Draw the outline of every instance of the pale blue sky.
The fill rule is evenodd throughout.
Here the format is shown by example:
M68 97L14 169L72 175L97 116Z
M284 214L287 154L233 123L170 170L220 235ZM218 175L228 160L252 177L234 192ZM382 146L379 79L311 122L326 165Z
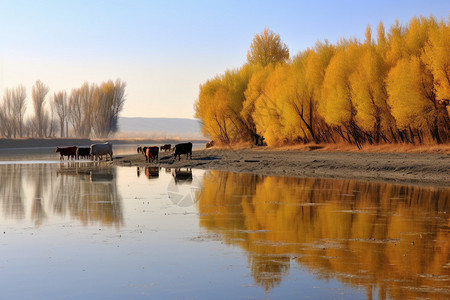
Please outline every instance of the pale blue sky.
M208 1L42 1L0 0L0 97L6 87L13 88L20 84L26 85L29 100L32 86L38 78L50 87L50 93L80 87L85 81L100 83L105 80L120 78L127 82L127 100L121 115L131 117L177 117L194 118L193 105L198 96L199 84L226 70L242 66L253 37L267 27L279 34L289 48L291 56L314 45L316 41L327 39L334 44L341 37L356 37L362 40L367 23L375 30L379 20L383 22L387 31L397 18L404 25L414 16L422 15L448 19L450 11L450 1L361 1ZM33 110L30 102L27 111Z

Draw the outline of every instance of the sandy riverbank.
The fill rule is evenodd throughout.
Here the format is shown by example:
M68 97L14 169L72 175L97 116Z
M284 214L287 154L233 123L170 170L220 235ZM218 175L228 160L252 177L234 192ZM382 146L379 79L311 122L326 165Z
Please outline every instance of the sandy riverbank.
M172 158L169 153L160 152L159 163L146 163L143 155L129 155L115 158L113 164L123 166L158 166L168 168L187 168L210 169L238 172L242 172L280 176L316 177L350 179L396 183L448 187L450 186L450 155L445 153L387 153L365 152L322 151L273 150L261 148L235 150L213 149L193 151L192 160L188 160L184 157L179 161Z
M318 177L365 180L409 184L432 185L450 187L450 145L444 145L430 147L395 145L365 147L363 151L355 151L355 149L329 145L313 151L310 146L298 146L275 149L264 147L237 149L218 149L198 150L193 152L192 160L187 160L183 157L180 161L175 161L168 152L161 152L159 163L147 164L143 155L129 155L116 157L113 164L124 166L158 166L168 168L187 168L212 169L236 172L242 172L281 176ZM0 148L43 147L51 147L73 145L88 145L94 142L102 142L97 140L83 139L0 139ZM113 144L132 143L146 144L151 141L139 139L141 140L113 140Z

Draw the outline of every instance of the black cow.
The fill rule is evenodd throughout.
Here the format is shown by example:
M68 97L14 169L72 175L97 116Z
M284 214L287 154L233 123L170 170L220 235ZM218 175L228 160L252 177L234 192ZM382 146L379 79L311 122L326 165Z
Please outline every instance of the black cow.
M57 147L55 151L60 153L60 160L64 160L64 156L67 156L69 160L70 158L74 159L76 156L77 148L76 146L72 146L68 147Z
M192 158L192 143L190 142L186 143L181 143L174 146L174 158L176 159L177 155L180 161L181 157L181 154L186 154L186 158L187 160L189 156L191 160Z
M90 147L78 147L76 154L77 159L84 158L89 159L90 157Z

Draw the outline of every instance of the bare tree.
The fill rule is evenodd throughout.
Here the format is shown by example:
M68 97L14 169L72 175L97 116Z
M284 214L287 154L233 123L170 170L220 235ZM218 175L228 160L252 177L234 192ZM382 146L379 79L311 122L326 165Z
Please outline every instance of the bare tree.
M114 89L114 85L111 81L102 83L100 87L96 87L93 94L93 105L94 113L96 117L93 120L92 126L94 133L96 137L107 137L110 132L111 110L112 105L113 101Z
M3 102L0 106L0 127L2 135L8 138L12 138L14 131L14 121L13 123L14 118L13 105L13 91L9 89L5 89L5 91L3 97Z
M39 80L37 80L35 84L32 88L32 97L35 115L34 124L36 128L37 134L39 137L43 137L45 135L50 122L49 119L48 113L44 110L45 98L49 90L50 89Z
M123 105L125 101L125 91L126 83L122 81L118 78L115 83L112 81L103 82L100 86L95 88L93 100L93 106L96 117L93 121L93 128L94 132L97 137L106 137L112 133L117 132L118 128L118 120L120 111L123 109Z
M61 137L69 136L69 123L73 128L73 134L78 137L88 137L92 133L99 137L105 137L118 130L118 116L124 105L126 83L117 78L116 82L110 81L105 82L100 85L85 83L79 88L72 90L69 97L65 91L54 93L50 101L50 109L46 109L45 103L49 88L38 79L32 87L32 96L34 116L24 121L24 116L26 109L26 92L25 87L21 85L14 89L6 89L3 96L3 100L0 104L0 135L10 138L20 136L47 137L56 135L59 127Z
M89 86L89 85L86 81L81 87L79 91L80 95L81 113L81 123L80 132L81 136L86 137L90 136L92 125L92 117L93 109L92 107L93 103L93 99L92 99L95 87L94 85Z
M64 90L54 94L52 105L53 108L59 120L60 134L61 137L68 136L67 132L68 122L68 117L69 107L67 98L67 94Z
M18 135L23 138L24 117L26 109L26 90L24 86L23 85L19 85L15 90L14 89L12 94L13 106L13 110L15 122L16 130L18 131Z
M112 112L112 117L111 124L110 128L112 132L117 132L119 128L118 127L118 120L120 111L123 109L123 106L126 99L125 95L125 91L126 83L120 80L121 79L116 79L116 81L114 87L114 94Z
M83 134L81 134L82 118L82 109L80 97L80 89L72 89L69 100L69 118L72 124L75 136L79 137Z

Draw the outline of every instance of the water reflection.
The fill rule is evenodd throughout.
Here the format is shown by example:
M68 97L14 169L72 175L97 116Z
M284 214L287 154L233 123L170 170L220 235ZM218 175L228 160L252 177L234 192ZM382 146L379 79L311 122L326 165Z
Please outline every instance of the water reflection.
M116 167L108 165L97 166L99 163L76 163L72 165L61 164L57 172L59 176L59 183L56 187L56 195L53 199L53 209L59 213L67 211L73 216L75 216L85 225L95 222L99 222L104 225L112 225L119 227L123 222L121 202L116 183Z
M115 167L88 162L83 163L75 162L56 164L12 164L0 166L0 192L3 215L5 219L24 219L26 214L26 203L30 203L30 218L36 227L46 222L49 214L55 214L63 217L69 215L78 219L85 225L96 223L118 227L123 224L121 201L116 182Z
M193 177L192 170L191 168L175 168L171 170L172 179L169 183L168 188L168 196L171 201L175 204L182 207L188 207L193 205L197 200L197 196L201 188L201 182L197 178ZM170 169L166 169L166 172L170 172Z
M22 177L17 171L21 166L12 164L10 165L6 165L0 168L0 194L3 197L2 206L3 215L6 217L11 216L16 219L23 219L25 216L25 206L23 202L23 182Z
M185 184L192 183L193 179L192 173L192 169L190 168L176 168L172 170L172 175L176 184Z
M450 190L339 180L264 177L246 174L235 174L210 170L203 178L203 187L199 197L198 205L201 226L220 236L228 244L239 246L246 251L251 272L255 282L267 291L278 285L293 266L307 269L320 279L335 278L348 285L366 289L367 298L394 299L424 298L441 299L450 296L450 233L449 229L450 199Z

